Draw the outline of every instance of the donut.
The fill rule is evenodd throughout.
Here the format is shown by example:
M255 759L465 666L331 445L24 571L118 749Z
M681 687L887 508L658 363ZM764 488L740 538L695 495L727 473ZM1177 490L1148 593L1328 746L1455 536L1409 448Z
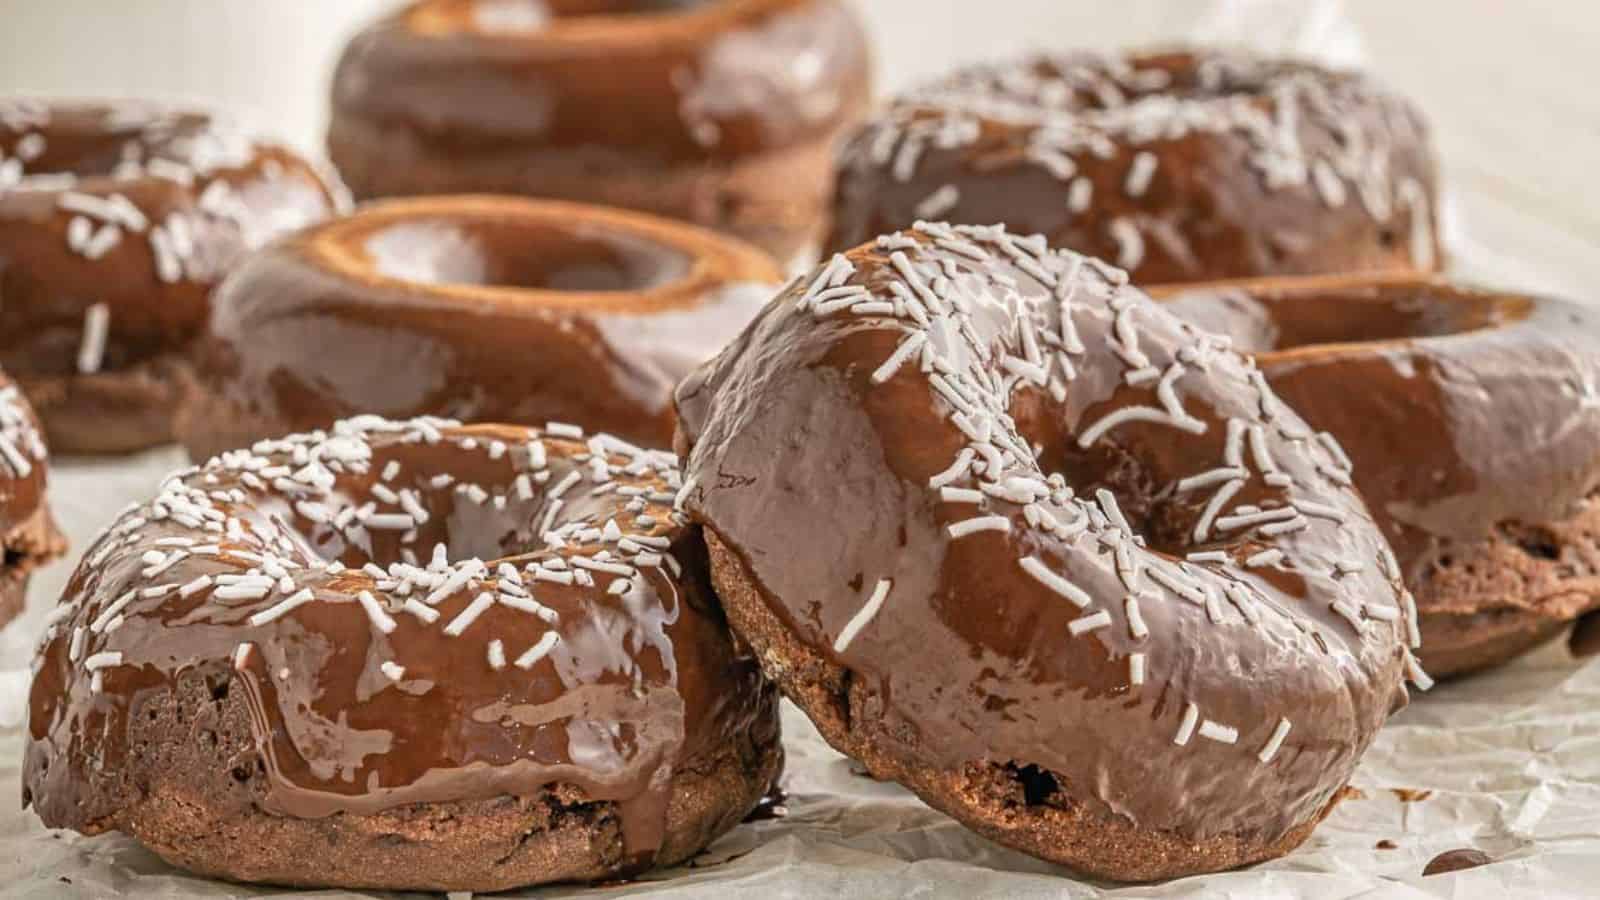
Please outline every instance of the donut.
M92 548L74 575L37 660L24 762L24 799L50 827L128 834L177 867L230 880L316 887L489 891L559 880L608 880L684 860L752 810L781 766L775 695L752 659L736 651L708 589L704 546L672 510L679 476L673 457L557 422L543 428L365 417L221 455L166 481L157 497L125 513Z
M66 541L54 522L46 497L48 474L48 453L37 418L18 387L0 372L0 627L9 622L22 611L31 574L40 566L65 553Z
M140 102L110 103L0 99L0 296L0 364L17 380L42 417L51 448L66 453L121 453L171 442L187 344L204 324L210 290L243 253L286 231L320 219L342 206L342 189L285 148L252 140L213 113Z
M760 250L692 226L620 210L501 197L448 197L399 200L371 204L349 217L308 228L254 255L217 289L209 325L194 354L194 377L177 423L180 440L197 460L264 438L328 427L335 420L372 412L398 419L421 415L524 424L567 421L653 447L671 446L671 392L679 379L733 337L773 293L782 273Z
M339 63L333 87L329 153L359 198L446 193L522 194L641 210L733 233L786 260L819 242L833 176L833 143L864 114L871 89L866 36L843 0L421 0L376 23L353 39Z
M1175 314L1234 336L1236 345L1251 352L1273 388L1313 426L1335 434L1355 465L1357 485L1394 550L1419 609L1423 665L1434 677L1466 673L1501 663L1560 633L1585 613L1600 608L1600 317L1584 306L1551 298L1468 287L1438 278L1331 276L1175 287L1163 292Z
M1295 274L1436 268L1441 256L1435 229L1438 178L1427 126L1414 107L1355 73L1332 71L1304 63L1198 48L1108 57L1084 53L1037 57L963 70L897 100L855 132L842 152L829 249L843 250L923 218L979 225L1001 220L1017 231L1044 233L1052 243L1115 262L1141 284Z
M837 256L775 299L733 345L685 381L677 393L684 469L683 509L705 532L714 584L733 628L833 746L992 840L1097 877L1133 882L1224 869L1283 854L1302 842L1335 802L1382 721L1407 701L1405 674L1428 684L1410 651L1415 629L1393 558L1356 492L1335 441L1306 427L1243 356L1156 306L1114 267L996 227L923 224Z
M204 317L206 292L236 256L279 232L326 215L337 199L309 165L279 147L255 143L212 114L143 103L103 103L2 100L0 110L0 245L5 247L0 283L6 302L0 310L0 356L39 406L53 445L68 452L127 450L171 440L172 371L179 351Z

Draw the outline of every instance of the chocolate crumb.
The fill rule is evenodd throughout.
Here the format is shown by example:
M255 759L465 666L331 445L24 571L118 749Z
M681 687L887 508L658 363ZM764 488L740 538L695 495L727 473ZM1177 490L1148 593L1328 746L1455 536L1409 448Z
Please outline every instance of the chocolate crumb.
M1376 843L1375 848L1381 850L1390 850L1397 849L1398 845L1395 841L1387 839L1381 839Z
M1425 801L1432 796L1433 791L1429 789L1399 788L1395 788L1390 790L1402 803L1413 803Z
M1441 853L1428 863L1422 872L1423 877L1468 869L1490 864L1493 860L1481 851L1470 848L1460 848Z

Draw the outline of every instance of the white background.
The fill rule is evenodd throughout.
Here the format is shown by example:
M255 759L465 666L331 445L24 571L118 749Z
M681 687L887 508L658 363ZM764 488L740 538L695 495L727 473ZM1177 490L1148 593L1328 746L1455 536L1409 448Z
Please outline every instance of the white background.
M1600 5L1586 0L1390 0L1209 0L858 0L879 45L881 83L889 89L946 69L959 61L998 56L1040 46L1108 48L1188 37L1217 7L1259 14L1264 7L1296 12L1279 33L1211 31L1221 37L1286 45L1301 31L1317 49L1346 53L1351 46L1340 25L1353 24L1370 67L1421 103L1434 121L1463 216L1478 247L1504 259L1496 268L1534 286L1550 286L1580 296L1600 282ZM266 127L309 148L321 144L328 70L346 36L393 0L0 0L0 92L196 95L255 110Z

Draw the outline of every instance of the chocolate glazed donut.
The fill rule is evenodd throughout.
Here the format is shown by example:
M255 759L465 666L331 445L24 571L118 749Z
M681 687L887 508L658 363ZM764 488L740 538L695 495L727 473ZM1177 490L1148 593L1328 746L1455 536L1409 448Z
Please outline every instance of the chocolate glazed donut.
M679 479L674 457L559 424L546 430L423 419L396 423L365 416L332 429L231 452L168 480L157 498L124 514L91 549L70 583L41 651L32 688L23 798L50 827L127 832L175 865L228 879L307 886L490 891L550 881L612 878L683 860L739 821L771 786L781 763L775 694L752 660L736 651L710 594L703 546L671 509Z
M0 626L5 625L22 611L31 574L41 565L61 555L66 549L65 539L56 526L46 501L48 455L37 418L18 389L4 374L0 372Z
M360 198L447 193L513 193L638 209L731 232L787 260L819 240L833 174L833 144L842 130L860 118L870 94L866 38L844 2L833 0L420 0L368 29L350 43L335 77L329 152Z
M1422 661L1432 675L1461 674L1503 662L1558 633L1600 601L1600 317L1585 307L1548 298L1480 290L1432 279L1332 277L1273 280L1172 288L1169 309L1200 324L1235 336L1237 345L1252 352L1274 388L1314 426L1336 434L1355 464L1357 484L1392 544L1421 613Z
M568 421L660 448L671 443L671 391L682 376L722 347L770 296L781 275L769 258L751 246L687 225L617 210L506 198L421 198L371 205L349 218L306 230L254 256L218 290L207 334L196 354L197 383L180 417L179 436L196 460L261 438L324 427L345 416L369 413L403 417L425 414L539 425L551 420Z
M970 68L901 98L855 134L842 155L830 249L847 248L923 218L975 224L1003 221L1017 231L1043 233L1055 244L1114 261L1142 284L1286 274L1436 268L1440 256L1435 230L1437 174L1426 126L1416 109L1359 76L1300 63L1196 49L1115 57L1086 54L1028 58L1010 64Z
M307 163L282 147L252 141L213 114L142 103L104 103L0 99L0 330L0 361L33 400L55 452L126 452L170 442L188 343L205 323L208 293L239 256L283 232L320 219L343 205L342 187L327 182Z
M837 748L996 841L1107 879L1144 880L1222 869L1282 854L1299 844L1332 806L1383 720L1406 702L1403 672L1428 683L1408 651L1416 632L1392 556L1356 493L1335 442L1308 429L1243 356L1149 302L1117 269L993 227L920 226L842 255L777 298L736 342L679 387L681 453L686 453L684 510L706 530L714 583L735 630L756 649L766 670Z

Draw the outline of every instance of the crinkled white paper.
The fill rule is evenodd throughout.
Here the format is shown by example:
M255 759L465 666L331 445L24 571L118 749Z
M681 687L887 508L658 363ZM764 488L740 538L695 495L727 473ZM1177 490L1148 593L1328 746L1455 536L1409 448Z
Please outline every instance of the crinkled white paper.
M1600 660L1581 666L1554 644L1499 671L1435 689L1389 721L1353 780L1362 796L1343 802L1305 845L1287 857L1244 870L1144 886L1118 886L1081 880L1071 872L998 847L924 806L899 786L871 781L825 745L794 707L785 708L787 818L742 825L691 864L630 885L593 889L558 887L532 893L540 897L777 898L1166 897L1600 897ZM173 870L129 839L50 832L17 806L29 659L44 616L70 573L71 563L59 563L36 578L27 615L0 633L0 897L238 897L272 892L205 880ZM1218 0L1196 17L1196 36L1353 64L1360 62L1361 42L1334 0ZM164 450L127 460L63 463L55 471L51 503L78 551L127 503L151 497L162 476L185 463L178 450ZM1542 280L1472 246L1466 232L1446 218L1454 264L1473 278L1524 286ZM1421 870L1435 854L1473 846L1497 860L1490 866L1422 879ZM295 892L295 896L350 897L344 892ZM1395 790L1420 798L1405 803Z

